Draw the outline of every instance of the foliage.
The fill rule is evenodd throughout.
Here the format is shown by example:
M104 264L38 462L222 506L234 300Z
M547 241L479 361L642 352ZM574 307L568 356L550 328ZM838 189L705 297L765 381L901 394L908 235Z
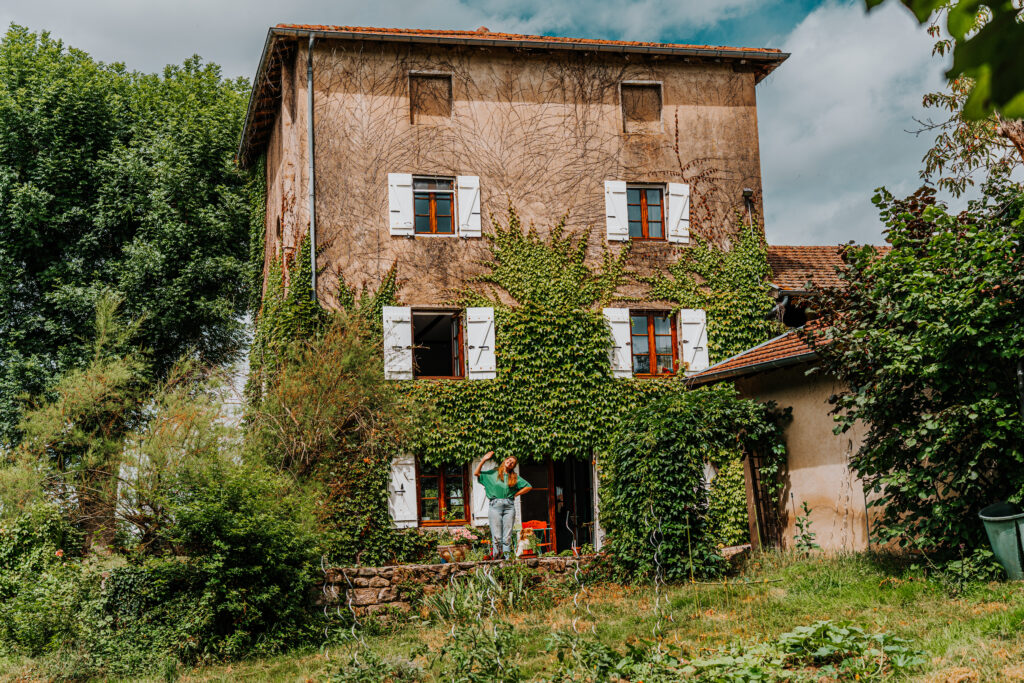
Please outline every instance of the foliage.
M713 656L687 658L683 651L668 649L663 644L643 641L628 643L623 653L603 643L564 632L553 633L551 646L556 650L560 667L554 679L560 681L585 680L593 681L640 680L655 683L688 680L711 683L741 683L765 680L819 681L826 677L837 680L882 681L917 668L926 661L923 652L912 649L909 642L884 632L870 634L852 624L819 621L809 626L801 626L764 645L734 647Z
M614 437L613 446L602 461L602 523L607 530L609 551L623 576L637 577L662 572L668 579L681 579L717 573L722 567L722 559L715 551L708 524L707 492L703 484L703 465L708 452L722 449L772 451L782 442L778 418L773 406L739 398L731 386L699 389L654 400L624 418Z
M1024 118L1024 76L1019 67L1024 55L1024 23L1020 19L1020 6L1012 0L984 4L975 0L901 0L922 24L927 23L936 11L946 11L946 29L956 42L953 52L953 65L945 75L951 80L965 76L973 81L970 95L964 105L964 115L971 119L981 119L995 111L1012 118ZM864 0L869 9L881 4L885 0Z
M395 384L384 381L380 346L371 342L357 315L344 313L325 320L320 334L296 339L283 347L283 357L274 374L268 377L262 401L250 408L249 452L302 483L316 494L321 530L321 545L333 562L379 564L396 559L399 553L420 554L421 550L411 538L399 539L391 524L387 504L391 460L399 451L399 445L417 428L422 410L410 402Z
M534 570L522 564L514 563L479 569L459 579L455 579L444 589L426 597L422 603L431 618L445 622L462 623L509 612L522 612L553 605L555 588L549 576L547 581Z
M383 681L391 683L422 681L422 671L410 662L403 659L392 657L382 657L373 650L368 648L361 648L352 652L351 657L330 679L331 683L379 683Z
M50 37L12 24L0 42L0 270L0 416L0 444L18 441L22 393L38 394L49 389L65 371L88 363L92 342L92 310L108 288L121 298L126 315L140 320L139 341L150 350L151 371L160 377L186 352L215 364L232 358L243 340L244 294L247 280L245 178L232 162L249 86L242 80L223 80L218 67L193 58L156 76L125 71L121 64L104 65Z
M805 553L820 549L820 547L815 541L817 533L810 531L812 523L810 519L811 509L806 501L802 501L801 508L803 514L797 516L794 523L796 530L794 536L794 546L799 551Z
M520 656L517 647L519 639L512 625L500 622L494 622L488 625L478 624L455 628L453 638L447 642L432 656L430 661L431 669L437 672L439 678L454 683L515 683L525 680L519 665Z
M703 308L707 314L709 356L713 364L772 338L784 330L772 315L775 303L770 295L769 278L771 273L767 260L767 246L758 225L741 225L731 249L725 250L697 236L692 247L680 251L679 259L667 268L667 272L639 279L651 285L650 298L675 302L682 308Z
M733 457L728 457L719 465L719 469L708 490L708 508L709 534L713 543L717 546L736 546L750 541L750 535L746 496L744 468L740 454L728 453Z
M128 346L138 330L137 324L124 324L117 313L121 301L108 293L97 302L91 359L85 367L67 372L54 387L54 400L36 406L26 413L19 427L25 439L14 458L23 468L38 474L39 478L29 480L33 495L41 496L45 493L60 503L75 525L86 532L85 543L107 545L113 540L118 475L125 442L129 433L143 422L143 403L148 384L145 376L148 368L146 359ZM0 478L0 490L11 490L3 483L13 481L8 475ZM25 500L26 492L18 492L9 498ZM4 511L16 513L19 508L6 505Z
M831 331L818 332L830 341L819 349L824 368L848 388L835 397L838 429L847 430L859 422L869 426L863 444L850 461L871 492L869 504L883 508L871 531L882 540L929 548L979 547L986 542L976 511L992 501L1019 498L1024 487L1024 428L1016 377L1024 351L1024 296L1024 267L1020 247L1024 229L1024 195L1019 186L996 178L986 186L986 199L971 202L966 212L952 216L928 189L899 201L883 190L875 199L889 228L890 253L879 256L871 246L846 250L845 288L829 293L822 307L833 323Z

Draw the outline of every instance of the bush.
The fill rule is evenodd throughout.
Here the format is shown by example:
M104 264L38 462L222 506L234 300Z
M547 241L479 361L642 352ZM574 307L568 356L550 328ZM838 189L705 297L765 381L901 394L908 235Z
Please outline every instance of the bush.
M602 462L602 520L608 534L608 547L620 576L635 578L661 571L668 580L715 574L724 568L724 561L717 552L709 524L707 492L703 484L703 466L708 455L729 448L744 447L778 451L781 429L772 406L738 398L731 386L685 392L652 401L623 420L615 435L612 448Z
M713 544L728 547L748 543L750 539L745 484L744 466L739 456L734 454L721 463L716 477L712 480L708 493L708 504L709 532Z

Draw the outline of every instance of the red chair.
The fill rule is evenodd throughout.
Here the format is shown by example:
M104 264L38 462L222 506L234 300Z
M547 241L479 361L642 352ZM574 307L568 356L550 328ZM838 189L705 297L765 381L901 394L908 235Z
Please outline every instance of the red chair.
M554 549L551 537L552 530L545 521L537 520L531 520L522 522L522 529L531 531L536 535L540 537L540 541L536 544L538 549L542 552L549 552ZM534 551L527 551L524 556L532 555Z

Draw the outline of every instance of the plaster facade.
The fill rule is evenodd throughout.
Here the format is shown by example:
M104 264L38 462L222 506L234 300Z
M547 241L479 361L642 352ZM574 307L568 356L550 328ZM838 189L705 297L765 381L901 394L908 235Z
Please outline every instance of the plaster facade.
M843 387L833 378L819 373L808 375L806 364L735 379L735 384L742 396L764 402L774 401L782 408L791 407L793 419L784 433L788 454L788 483L781 500L780 515L785 524L781 539L785 548L793 547L797 516L802 515L801 504L806 501L810 509L810 531L816 534L815 542L826 552L849 552L865 550L869 545L869 522L863 485L850 468L850 458L861 446L866 430L862 424L838 436L832 432L835 425L828 399Z
M761 185L755 90L756 74L734 60L693 60L664 56L388 43L322 38L313 49L317 240L321 270L317 296L332 306L341 281L354 288L374 287L396 262L402 303L414 306L443 305L478 272L488 252L485 239L431 236L401 237L389 235L387 174L478 175L485 234L491 217L502 219L510 204L543 234L565 215L570 232L589 230L588 258L599 262L606 248L616 253L624 244L605 240L604 180L691 185L690 233L727 245L748 205L742 192L749 187L752 219L761 215ZM280 103L266 149L267 204L266 263L293 254L308 229L307 45L299 43L281 66ZM452 80L451 117L410 117L409 76L414 73L449 74ZM627 134L619 101L622 83L660 83L662 102L660 122ZM684 247L664 242L634 242L628 266L642 275L668 266ZM645 286L634 282L621 294L642 297Z

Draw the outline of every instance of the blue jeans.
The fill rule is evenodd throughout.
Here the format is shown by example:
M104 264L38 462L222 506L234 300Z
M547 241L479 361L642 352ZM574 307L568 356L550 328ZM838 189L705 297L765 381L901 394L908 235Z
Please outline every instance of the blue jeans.
M488 516L491 534L492 557L497 557L499 552L506 557L510 556L512 535L515 517L515 507L513 499L490 499Z

